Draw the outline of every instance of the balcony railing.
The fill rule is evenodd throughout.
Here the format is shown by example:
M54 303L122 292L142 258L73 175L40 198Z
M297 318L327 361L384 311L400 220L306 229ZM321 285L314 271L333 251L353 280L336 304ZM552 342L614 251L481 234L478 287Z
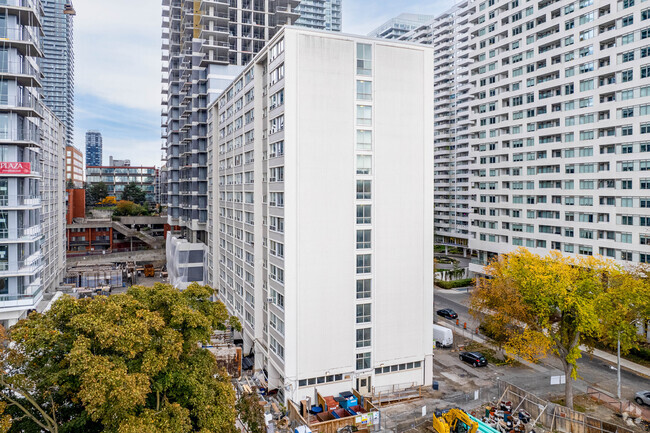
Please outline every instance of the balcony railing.
M42 234L41 225L25 228L0 229L0 244L4 241L20 241L24 240L26 241L38 239Z
M43 110L41 104L38 99L28 95L22 96L22 95L10 97L6 95L0 95L0 106L16 107L19 108L30 109L41 115Z
M28 27L22 26L7 26L0 29L0 38L16 41L31 43L33 43L38 49L42 51L42 41L36 32L33 33L28 30ZM0 5L2 2L0 0Z
M32 195L10 195L4 196L0 195L0 208L7 208L39 206L41 205L41 200L40 196Z
M43 264L40 254L33 259L19 261L0 262L0 275L27 274L33 274L37 272L42 268Z
M32 283L24 288L25 293L21 294L5 295L0 295L0 310L5 308L28 307L35 306L42 296L43 289L41 279L39 278Z
M26 60L20 61L14 61L6 60L1 62L0 63L0 73L7 74L25 75L29 75L38 78L40 73Z

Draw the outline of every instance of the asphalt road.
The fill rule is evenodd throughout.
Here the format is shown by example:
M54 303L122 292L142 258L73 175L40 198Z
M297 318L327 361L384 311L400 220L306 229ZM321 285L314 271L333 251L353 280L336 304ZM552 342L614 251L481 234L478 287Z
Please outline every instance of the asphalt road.
M589 385L608 392L612 395L616 395L617 381L616 366L591 356L587 353L583 353L583 357L578 362L579 368L578 373L582 380L580 388L585 389ZM434 309L451 308L459 315L459 321L461 325L466 321L468 329L474 330L479 326L479 321L473 318L469 313L467 305L469 298L469 293L452 290L445 290L437 289L435 293L434 302ZM650 390L650 379L626 370L621 370L622 398L633 400L635 392L642 390ZM561 361L552 355L542 362L548 369L548 374L561 374ZM442 318L434 314L436 321Z

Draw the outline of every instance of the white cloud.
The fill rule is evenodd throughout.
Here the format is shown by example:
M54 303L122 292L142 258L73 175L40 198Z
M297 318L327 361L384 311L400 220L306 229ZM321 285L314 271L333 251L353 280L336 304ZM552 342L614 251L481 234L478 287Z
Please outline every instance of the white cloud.
M343 31L348 33L365 35L380 25L392 18L402 13L410 13L430 15L436 15L447 10L454 5L454 1L444 0L343 0Z
M74 3L77 14L75 21L75 55L76 59L75 86L78 93L89 94L122 106L147 110L159 110L161 97L160 93L161 85L161 19L162 9L160 0L76 0Z

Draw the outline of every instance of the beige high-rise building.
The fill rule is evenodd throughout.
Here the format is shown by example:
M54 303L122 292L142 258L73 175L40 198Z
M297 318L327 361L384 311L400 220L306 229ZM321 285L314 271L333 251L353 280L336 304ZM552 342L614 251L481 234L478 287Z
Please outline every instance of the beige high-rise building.
M80 150L73 146L66 146L65 152L66 156L65 163L65 172L66 182L70 181L78 188L83 187L84 179L84 163L83 154Z

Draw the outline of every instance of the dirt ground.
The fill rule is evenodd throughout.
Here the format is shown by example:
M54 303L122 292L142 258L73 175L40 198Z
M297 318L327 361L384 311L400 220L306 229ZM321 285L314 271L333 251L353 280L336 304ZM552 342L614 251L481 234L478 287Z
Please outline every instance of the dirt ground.
M422 397L381 407L382 429L399 433L432 432L431 417L436 410L444 410L457 406L481 418L486 405L495 405L500 397L496 383L498 378L513 383L534 394L558 403L563 395L563 386L550 386L548 377L523 365L509 365L497 366L490 364L486 367L474 368L460 361L458 357L458 350L434 349L434 380L438 385L438 390L422 387ZM577 410L604 421L634 430L641 433L650 431L646 424L629 425L611 409L598 403L577 391L574 404ZM539 433L545 430L539 426L534 429Z

